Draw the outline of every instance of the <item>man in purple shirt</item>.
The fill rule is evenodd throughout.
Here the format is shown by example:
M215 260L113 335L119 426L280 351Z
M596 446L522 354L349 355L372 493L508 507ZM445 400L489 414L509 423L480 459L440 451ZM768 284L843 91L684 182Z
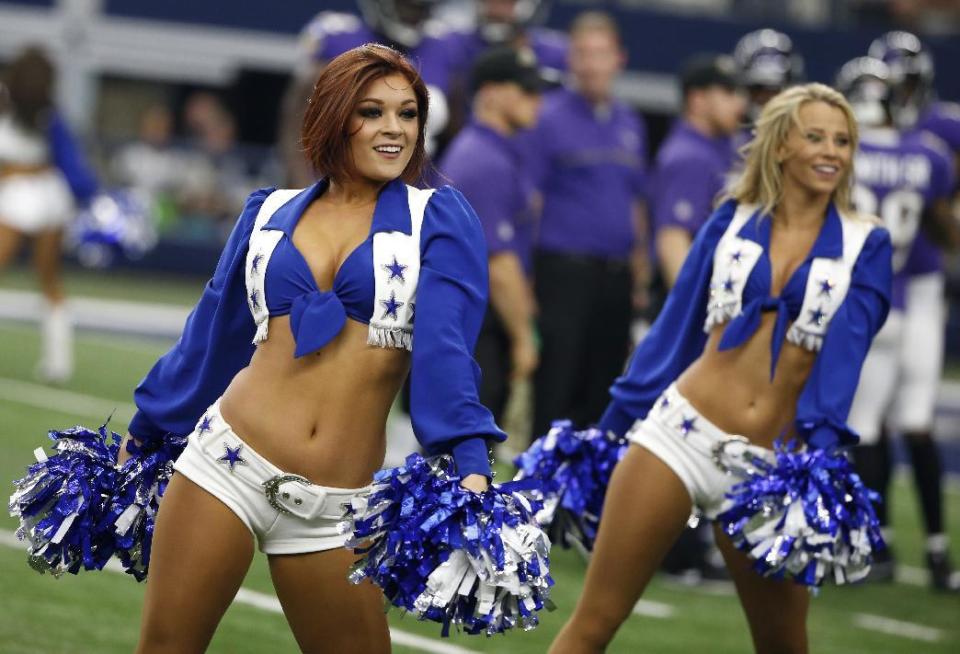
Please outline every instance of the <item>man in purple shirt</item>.
M529 378L537 366L538 355L534 332L534 301L530 278L532 271L532 242L535 216L536 194L513 137L518 130L531 128L537 120L543 82L532 50L500 46L479 56L472 73L472 120L449 145L440 163L441 172L467 199L479 217L485 234L489 257L490 303L477 343L476 358L481 369L480 402L490 409L499 424L514 382Z
M542 343L541 362L535 378L534 409L534 434L544 434L553 419L569 418L579 425L596 421L608 402L607 389L622 370L628 349L632 286L630 259L635 249L644 253L647 247L636 238L645 178L646 134L644 123L628 106L612 97L612 85L626 59L615 23L605 14L590 12L580 15L571 26L569 62L572 84L547 96L537 127L523 138L530 169L542 193L544 203L535 259L535 283Z
M741 124L745 109L745 100L738 87L736 66L731 58L718 55L700 55L689 61L682 72L683 113L660 148L657 155L649 193L656 243L656 250L661 272L667 285L672 286L696 233L710 215L735 160L732 137Z

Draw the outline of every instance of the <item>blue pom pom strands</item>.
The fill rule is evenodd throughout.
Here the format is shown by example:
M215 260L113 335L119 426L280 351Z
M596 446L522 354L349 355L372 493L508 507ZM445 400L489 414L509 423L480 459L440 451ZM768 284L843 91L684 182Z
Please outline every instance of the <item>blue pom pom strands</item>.
M717 521L737 546L755 561L754 568L763 575L778 578L789 575L798 583L816 587L831 576L837 584L859 581L869 572L873 551L884 547L877 518L871 503L880 497L864 485L843 453L833 449L806 449L794 443L787 444L777 441L773 463L754 458L755 469L748 472L747 479L731 488Z
M525 631L537 626L539 609L553 607L548 598L553 581L549 574L549 539L533 519L539 504L527 497L533 483L515 482L492 486L482 494L463 489L449 456L426 459L416 454L409 456L403 466L379 471L369 493L353 500L340 527L341 533L352 533L347 545L363 556L348 575L353 584L368 578L381 587L389 602L423 619L442 623L442 636L446 637L452 625L471 634L496 634L519 625Z
M187 438L168 435L162 441L145 443L139 446L131 440L128 446L132 456L120 468L117 475L116 489L109 506L108 516L114 530L116 552L124 568L140 582L147 577L152 540L157 510L173 471L173 464L186 446Z
M81 570L102 569L114 552L114 539L108 520L108 505L116 483L117 471L115 467L120 441L120 435L108 431L105 423L97 432L79 426L63 431L50 431L49 436L54 442L55 453L49 457L41 447L34 451L38 461L30 466L25 477L14 482L15 490L10 499L9 508L11 515L20 519L17 537L28 542L29 564L40 572L50 572L57 578L65 572L76 574Z
M552 540L564 547L576 546L591 552L597 534L605 494L614 468L627 451L627 440L609 435L597 429L574 430L571 421L555 421L547 434L537 439L528 450L516 458L514 462L519 469L517 479L535 479L542 483L544 508L537 514L538 522L547 528Z

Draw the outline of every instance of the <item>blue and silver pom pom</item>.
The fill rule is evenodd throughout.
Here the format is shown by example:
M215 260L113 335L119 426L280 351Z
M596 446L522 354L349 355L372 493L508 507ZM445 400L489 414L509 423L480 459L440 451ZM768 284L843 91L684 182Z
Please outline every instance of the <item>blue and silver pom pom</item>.
M514 462L519 469L517 479L536 479L542 483L544 508L537 514L538 522L547 528L552 540L564 547L574 545L591 552L596 537L606 491L614 468L627 451L628 444L625 439L613 437L597 429L574 430L571 421L555 421L547 434L537 439L528 450L517 457Z
M157 244L157 236L149 197L145 193L132 189L117 188L98 193L70 224L66 236L65 243L68 248L74 250L82 265L93 268L106 268L119 256L129 259L139 259Z
M845 456L835 450L805 449L798 445L777 442L774 463L757 459L747 480L732 487L717 521L739 549L745 552L755 561L754 568L763 575L778 578L789 575L798 583L816 587L829 577L839 584L862 580L869 572L873 551L884 547L877 518L871 503L879 499L878 495L864 485Z
M515 482L492 486L485 493L475 493L463 488L448 456L425 459L415 453L409 456L403 466L378 472L368 495L357 497L347 509L346 519L340 526L342 533L352 533L347 545L363 556L350 573L350 582L359 583L367 577L377 584L391 603L424 619L442 623L442 635L449 635L451 624L471 634L502 632L518 625L527 631L538 624L537 612L545 607L553 608L548 599L552 579L549 574L549 539L537 525L533 513L540 507L526 496L526 484Z
M155 520L160 501L173 472L173 464L186 446L186 438L168 435L161 441L138 445L131 440L127 445L132 456L121 466L117 476L116 489L109 506L109 517L114 529L116 551L124 568L140 582L147 577Z
M26 476L14 482L15 490L10 499L9 508L11 516L20 518L17 537L28 542L29 564L35 569L58 577L66 571L75 574L82 570L102 569L114 552L113 532L109 527L108 505L116 484L117 472L115 465L121 437L116 433L108 431L105 423L97 432L79 426L63 431L50 431L49 436L54 442L55 453L48 456L41 447L34 451L38 462L31 465Z

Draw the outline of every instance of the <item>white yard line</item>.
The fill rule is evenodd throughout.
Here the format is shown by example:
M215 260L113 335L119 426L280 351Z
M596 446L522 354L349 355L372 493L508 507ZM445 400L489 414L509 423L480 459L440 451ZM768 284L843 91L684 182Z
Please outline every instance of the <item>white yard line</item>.
M99 424L112 414L114 422L126 425L137 410L134 404L108 400L81 393L54 388L34 383L13 379L0 377L0 399L38 408L93 418Z
M67 304L74 323L81 328L117 332L135 333L152 336L178 337L191 307L181 305L106 299L78 296L68 298ZM40 321L41 311L41 301L39 293L26 291L0 290L0 318L33 323Z
M409 647L432 654L477 654L476 650L471 650L458 646L423 637L390 627L391 641L395 644ZM274 596L245 588L240 588L233 602L269 612L282 614L282 609L278 599ZM13 532L5 530L0 530L0 545L23 550L25 545L18 540ZM112 560L105 569L111 572L125 574L118 561Z
M908 639L934 643L940 641L944 635L942 630L911 622L888 618L871 614L855 613L853 617L853 623L858 627Z
M633 609L633 613L641 616L662 619L673 618L676 612L675 608L671 605L659 602L640 599Z

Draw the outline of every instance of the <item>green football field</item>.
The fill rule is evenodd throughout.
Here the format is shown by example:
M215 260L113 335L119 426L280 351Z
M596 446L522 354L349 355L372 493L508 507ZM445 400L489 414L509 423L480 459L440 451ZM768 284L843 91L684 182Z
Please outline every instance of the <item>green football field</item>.
M113 429L121 432L131 414L131 391L168 342L86 332L78 334L77 375L68 385L56 389L35 384L31 375L40 345L34 327L0 322L0 477L10 483L32 459L32 449L46 444L46 430L80 423L94 427L115 409ZM109 571L54 578L37 574L26 565L24 552L12 537L16 522L5 515L0 521L0 653L105 653L133 651L144 587L129 577ZM899 583L825 589L813 600L809 625L813 653L837 653L960 652L960 598L935 594L924 586L920 529L913 491L899 478L892 507L898 531L897 552L904 566ZM692 589L657 578L608 651L670 653L739 653L751 651L747 628L736 598L725 584ZM544 652L575 604L581 588L585 565L577 554L557 550L552 557L556 611L543 615L540 627L531 632L491 638L462 636L440 639L438 626L390 612L396 652ZM243 588L219 629L209 651L222 653L297 652L296 645L275 602L264 558L257 557ZM960 543L960 491L954 483L948 490L948 518L954 543ZM157 293L170 303L198 295L199 287L182 288L172 283ZM94 283L95 290L112 297L131 297L130 289ZM153 299L151 289L138 286L132 297ZM20 286L15 279L5 287Z

